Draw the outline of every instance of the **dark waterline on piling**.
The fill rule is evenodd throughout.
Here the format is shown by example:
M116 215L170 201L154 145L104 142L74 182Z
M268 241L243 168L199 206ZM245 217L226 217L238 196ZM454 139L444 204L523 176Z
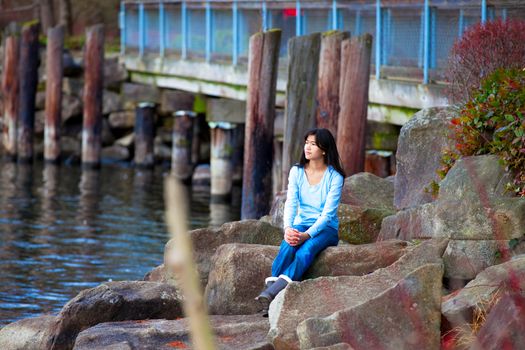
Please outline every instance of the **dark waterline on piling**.
M100 171L83 171L78 167L56 167L39 163L28 165L2 162L1 166L0 190L0 326L24 318L58 312L63 305L80 291L110 280L140 280L150 270L162 262L164 245L169 237L164 221L163 180L166 170L158 168L152 171L140 170L118 166L103 166ZM218 226L225 222L239 219L240 188L234 188L234 195L231 204L210 204L209 187L201 191L189 189L191 214L190 221L191 228Z

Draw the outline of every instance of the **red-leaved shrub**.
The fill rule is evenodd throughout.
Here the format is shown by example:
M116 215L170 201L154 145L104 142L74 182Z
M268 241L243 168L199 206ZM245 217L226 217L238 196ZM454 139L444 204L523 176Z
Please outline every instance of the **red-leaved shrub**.
M525 68L525 20L511 20L505 21L497 20L474 25L464 32L463 36L456 41L451 50L448 61L448 65L446 73L447 79L450 83L448 94L451 102L462 103L470 100L474 91L480 87L481 80L499 68Z

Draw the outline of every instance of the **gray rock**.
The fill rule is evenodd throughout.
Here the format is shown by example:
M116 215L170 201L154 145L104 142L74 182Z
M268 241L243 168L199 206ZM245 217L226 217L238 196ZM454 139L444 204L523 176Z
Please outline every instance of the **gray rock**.
M115 161L125 161L130 159L130 153L129 148L118 145L113 145L108 147L104 147L101 152L101 158L106 160Z
M117 112L122 110L122 99L120 95L114 92L108 90L104 90L103 93L103 107L102 114L106 115L110 114L114 112Z
M324 277L304 281L300 283L291 283L280 293L276 297L270 306L269 319L271 328L269 335L275 348L296 348L300 345L296 331L298 324L309 318L315 317L319 318L326 317L338 311L353 307L370 300L390 288L418 268L426 264L442 264L441 257L448 243L447 239L441 240L428 240L410 249L399 259L389 266L375 271L370 274L358 277L354 276Z
M509 295L504 295L491 310L481 329L480 328L471 349L478 350L522 349L525 343L525 296L515 292Z
M45 349L51 338L52 334L52 329L56 321L56 316L48 315L25 319L7 325L0 330L0 348L4 350L26 350Z
M348 344L344 343L339 343L337 344L328 346L318 347L313 348L310 350L356 350Z
M512 180L510 175L506 172L498 156L492 155L483 155L479 156L467 157L459 159L449 171L446 176L440 183L439 195L438 196L439 200L444 200L472 202L490 203L490 198L495 197L514 197L513 193L505 190L505 185Z
M225 244L218 248L212 260L212 268L209 275L206 292L210 313L215 314L250 314L259 311L260 305L254 302L254 298L261 292L265 278L271 275L271 267L279 247L248 244ZM346 245L335 247L329 247L318 256L311 267L305 274L304 279L326 276L364 275L394 263L405 252L406 242L398 241L390 241L374 244L356 246ZM159 268L152 272L148 278L155 278L166 281L165 269Z
M469 280L474 279L477 275L488 267L501 263L503 256L508 253L514 255L525 253L525 242L514 245L514 242L509 240L451 240L443 256L445 271L445 277L450 278Z
M42 135L44 134L45 122L46 112L44 111L37 111L35 112L34 131L35 135Z
M162 114L171 116L175 112L182 110L193 111L193 106L195 98L194 94L183 91L172 90L168 89L163 89L160 96L160 113Z
M127 110L129 111L120 111L111 113L108 118L110 126L113 128L120 128L120 129L124 128L126 129L133 128L135 124L135 112L133 111Z
M74 137L66 136L62 136L61 139L60 143L61 147L61 153L66 156L74 155L76 156L80 156L81 152L81 142L78 138Z
M439 200L435 202L399 211L395 216L386 217L383 221L378 239L390 239L394 238L407 240L415 238L431 238L446 237L460 240L464 239L477 240L505 240L522 237L525 224L525 198L515 197L516 198L492 197L488 203L470 202L451 200Z
M394 186L392 182L369 173L359 173L345 179L341 200L341 203L368 208L375 208L395 210L393 203L394 195Z
M154 145L154 153L155 159L162 161L171 161L171 154L172 152L171 147L164 145L165 144L155 142Z
M46 91L37 91L35 99L35 109L38 110L43 110L45 109L46 95Z
M188 349L193 348L190 339L188 323L186 319L178 320L147 320L136 322L116 322L100 324L80 333L74 346L74 350L100 350L107 349L148 350L153 349L157 350ZM267 319L255 314L250 316L210 316L210 322L214 331L216 349L225 350L273 350L273 346L265 339L269 328Z
M105 58L104 67L104 87L109 88L118 88L121 82L126 81L128 77L128 72L124 65L119 62L119 57L117 56L115 57Z
M436 171L440 166L440 160L443 149L448 148L452 149L453 145L452 140L447 137L449 121L457 114L452 107L438 107L420 110L401 128L396 156L396 163L397 171L395 179L394 204L398 209L406 208L431 202L433 197L424 190L434 180L439 181Z
M447 319L451 323L452 327L472 322L472 313L475 308L481 308L485 305L498 293L504 292L510 288L514 289L518 288L525 289L525 255L504 263L489 267L477 275L475 279L470 282L462 289L443 298L441 309L443 314Z
M378 208L372 208L356 206L344 204L340 204L338 210L338 216L340 221L339 232L339 238L342 240L351 244L362 244L375 242L380 232L383 219L395 213L394 209Z
M325 276L362 276L373 272L381 268L384 268L394 263L406 252L407 242L395 240L389 240L389 241L357 245L341 245L334 247L330 247L323 251L314 262L305 274L304 279L315 278Z
M121 90L122 92L123 102L125 110L134 110L137 104L141 102L145 102L160 103L160 92L158 88L154 86L132 83L124 83Z
M284 207L286 201L287 193L286 191L281 191L275 195L269 215L270 216L269 221L272 225L279 227L283 227L283 223Z
M412 272L382 293L364 302L337 312L326 318L309 318L298 325L297 332L302 349L346 343L356 349L390 349L394 350L403 349L412 350L427 349L440 349L440 320L441 284L443 269L442 264L426 264Z
M248 244L225 244L218 248L211 262L212 268L209 274L206 290L206 297L210 314L227 315L253 314L259 312L260 306L254 299L260 292L264 284L264 279L271 275L271 265L279 249L279 247Z
M134 144L135 138L135 134L133 133L131 133L127 135L118 139L115 141L115 145L118 145L124 147L129 148Z
M81 98L82 96L82 92L84 85L84 81L80 78L76 78L64 77L63 80L62 91L63 89L64 94L66 94Z
M63 94L62 99L62 110L61 112L62 124L66 123L70 119L76 116L82 115L83 111L83 106L81 98L71 95Z
M190 231L194 252L194 256L202 283L202 286L206 286L209 273L211 269L211 260L217 249L221 244L234 243L241 243L271 245L277 246L281 243L283 235L282 229L273 226L267 223L255 220L242 220L244 221L229 222L224 224L219 228L203 228ZM174 242L172 238L165 246L164 261L165 265L169 267L168 258L172 251ZM173 276L169 271L169 276Z
M55 349L71 349L78 333L97 324L112 321L137 320L156 318L174 319L182 316L181 299L177 290L172 285L153 282L137 281L126 281L124 282L110 282L81 292L64 306L57 317L53 330L52 340L48 344L48 348Z

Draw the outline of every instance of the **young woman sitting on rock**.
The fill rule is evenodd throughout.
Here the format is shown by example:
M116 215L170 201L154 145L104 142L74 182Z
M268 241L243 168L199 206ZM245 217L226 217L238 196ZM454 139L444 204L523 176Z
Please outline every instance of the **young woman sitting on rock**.
M270 301L292 281L299 281L319 253L330 246L336 246L338 242L338 229L339 223L337 212L345 176L333 135L326 129L313 129L306 132L304 147L300 162L292 167L289 174L287 196L283 217L285 234L279 252L272 265L272 276L265 279L265 289L256 299L262 304L262 314L267 317Z

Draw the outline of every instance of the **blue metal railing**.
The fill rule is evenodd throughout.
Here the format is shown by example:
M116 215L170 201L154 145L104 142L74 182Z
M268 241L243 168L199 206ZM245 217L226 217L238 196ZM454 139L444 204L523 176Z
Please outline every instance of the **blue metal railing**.
M373 48L372 61L375 65L375 78L380 79L383 67L404 67L421 69L423 83L429 83L431 70L444 68L452 43L464 32L465 28L477 22L498 18L518 17L525 18L525 4L512 8L497 8L487 5L487 0L465 0L454 5L448 0L423 0L419 2L398 0L373 0L363 1L347 0L313 1L298 0L280 1L232 0L228 1L164 0L154 1L128 0L121 2L119 19L121 34L121 55L164 55L177 54L183 59L201 58L208 62L220 60L236 65L247 60L249 36L258 31L273 28L282 28L281 56L286 56L288 38L295 36L334 29L351 31L353 36L368 32L374 36L375 44Z

